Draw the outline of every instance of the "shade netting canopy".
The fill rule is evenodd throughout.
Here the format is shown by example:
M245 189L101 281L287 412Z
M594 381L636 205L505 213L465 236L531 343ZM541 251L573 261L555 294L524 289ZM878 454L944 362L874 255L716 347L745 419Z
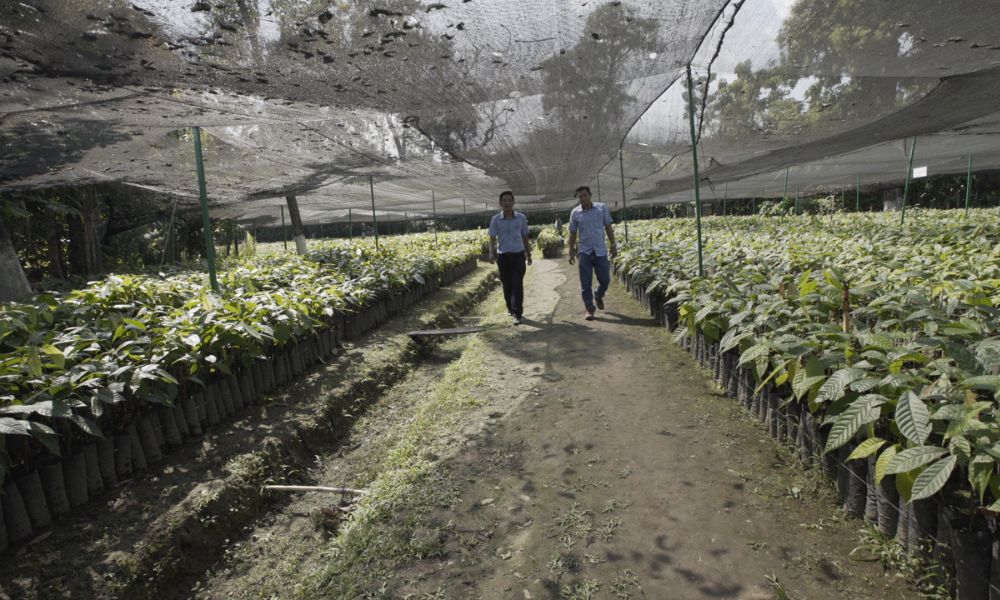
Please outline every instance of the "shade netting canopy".
M531 0L206 0L9 0L0 6L0 193L81 183L113 181L197 201L191 126L201 126L212 216L265 222L277 220L286 194L296 194L305 223L340 221L370 215L372 187L381 219L494 211L499 191L513 189L523 210L569 210L574 187L589 183L611 205L627 198L630 205L690 200L693 183L686 69L692 65L695 126L703 179L734 197L780 197L790 186L806 193L903 180L914 135L919 139L915 163L934 173L963 172L971 155L977 168L1000 168L997 99L1000 95L1000 12L982 1L741 0Z

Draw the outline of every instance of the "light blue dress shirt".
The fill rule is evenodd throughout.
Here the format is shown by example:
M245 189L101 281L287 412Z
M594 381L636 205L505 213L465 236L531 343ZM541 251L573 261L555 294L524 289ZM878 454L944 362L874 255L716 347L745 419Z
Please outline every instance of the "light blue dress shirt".
M489 235L498 238L498 253L512 253L525 251L523 237L528 235L528 224L526 216L522 213L515 211L512 218L504 218L502 211L492 217L489 227Z
M605 237L604 227L613 223L610 211L604 203L594 201L591 208L585 211L578 205L572 209L569 219L568 228L570 232L577 232L579 254L588 254L592 253L598 256L606 256L608 252Z

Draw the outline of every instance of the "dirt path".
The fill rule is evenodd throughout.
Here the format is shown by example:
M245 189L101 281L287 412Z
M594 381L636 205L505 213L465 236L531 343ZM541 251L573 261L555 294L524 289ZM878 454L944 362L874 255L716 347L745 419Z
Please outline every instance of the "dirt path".
M615 282L597 321L583 321L574 268L562 261L544 260L529 270L525 325L505 326L498 297L487 303L484 313L496 327L474 339L455 340L436 352L436 360L391 393L353 433L355 452L325 462L313 476L320 482L371 486L374 496L339 536L324 540L306 516L328 500L307 497L263 521L194 587L196 597L469 598L715 598L768 599L905 598L915 595L875 564L850 559L861 523L844 518L814 474L801 468L730 400L717 393L700 370ZM434 401L433 417L411 435L412 423L420 423ZM458 399L441 409L443 398Z

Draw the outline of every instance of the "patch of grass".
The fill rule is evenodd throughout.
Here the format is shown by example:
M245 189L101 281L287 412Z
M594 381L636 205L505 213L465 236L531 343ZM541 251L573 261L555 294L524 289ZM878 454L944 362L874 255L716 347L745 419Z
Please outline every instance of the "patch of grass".
M567 548L571 547L580 539L587 537L592 532L592 525L588 517L591 513L589 511L581 509L578 503L574 502L564 514L557 516L555 520L559 531L559 539Z
M644 595L642 588L637 577L628 569L624 569L611 584L610 589L613 595L618 598L625 600L632 598L634 594Z
M337 598L360 597L371 590L401 563L428 557L441 556L444 551L443 536L421 529L421 518L437 507L453 505L458 499L458 486L435 458L447 454L448 445L456 443L449 433L460 427L463 417L480 402L469 393L484 383L485 359L483 344L478 338L471 338L461 357L449 366L423 402L416 406L412 417L393 432L391 444L383 453L370 455L363 471L372 479L357 484L370 490L326 549L329 558L323 568L307 577L296 590L296 598Z
M573 554L563 554L557 553L552 556L547 565L551 573L558 578L567 573L575 573L579 571L579 562Z
M622 520L617 517L612 517L600 525L595 532L598 539L607 542L611 541L616 531L622 524Z
M952 598L950 591L954 585L953 576L947 566L932 558L931 548L927 548L910 556L895 540L887 537L873 527L866 527L860 530L859 544L850 552L850 556L858 558L866 553L873 558L879 560L886 569L892 569L904 575L906 580L913 582L922 600L948 600Z
M775 593L775 600L799 600L797 597L790 595L784 587L778 580L776 574L773 573L765 577L771 585Z
M595 580L589 579L584 581L560 587L560 598L564 600L592 600L600 590L600 583Z

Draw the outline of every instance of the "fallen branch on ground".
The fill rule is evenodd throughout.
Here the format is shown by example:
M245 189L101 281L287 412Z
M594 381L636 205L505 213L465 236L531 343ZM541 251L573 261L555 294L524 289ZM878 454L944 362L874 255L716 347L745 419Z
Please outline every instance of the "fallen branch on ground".
M319 492L324 493L336 493L362 495L368 494L366 490L362 490L346 488L319 486L285 485L264 485L263 490L286 491Z

